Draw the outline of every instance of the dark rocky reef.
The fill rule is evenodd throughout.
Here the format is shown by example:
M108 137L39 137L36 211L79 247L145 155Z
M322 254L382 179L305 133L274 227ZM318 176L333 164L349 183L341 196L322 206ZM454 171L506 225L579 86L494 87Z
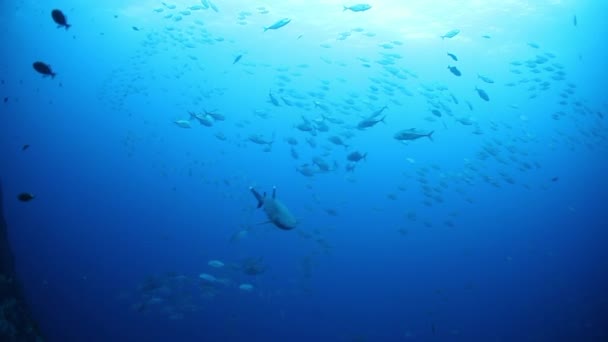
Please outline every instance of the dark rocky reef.
M16 276L14 261L8 237L8 229L4 215L2 184L0 183L0 341L43 341L42 336L28 309L21 286Z

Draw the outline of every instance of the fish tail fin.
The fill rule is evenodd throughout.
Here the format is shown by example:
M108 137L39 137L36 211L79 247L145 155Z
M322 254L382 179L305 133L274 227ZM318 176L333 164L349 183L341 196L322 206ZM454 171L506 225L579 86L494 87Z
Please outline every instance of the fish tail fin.
M386 114L380 121L384 123L385 124L386 124L385 117L386 119Z
M264 198L252 185L249 189L252 193L258 202L257 208L261 208L263 206L264 200Z
M70 24L65 24L65 29L67 30L72 26Z
M343 11L349 10L347 9L349 8L345 5L343 5Z
M269 28L268 27L264 27L263 30L263 32L266 32Z
M428 135L427 135L430 140L433 141L435 140L432 138L432 136L434 132L435 131L430 131L432 132L428 133Z
M53 80L56 75L56 73L55 72L51 72L50 75Z

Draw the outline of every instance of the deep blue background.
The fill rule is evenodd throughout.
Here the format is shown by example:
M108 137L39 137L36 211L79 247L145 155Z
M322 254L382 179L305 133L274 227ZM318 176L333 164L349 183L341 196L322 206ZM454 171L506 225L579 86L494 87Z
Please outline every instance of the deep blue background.
M19 273L36 318L50 341L344 340L489 341L600 341L608 339L606 281L608 274L607 242L606 73L604 5L598 2L513 4L404 4L375 3L364 13L341 12L341 4L285 4L217 3L220 11L198 10L176 22L177 12L193 4L179 4L175 11L158 4L106 2L95 5L66 1L52 5L63 9L73 27L58 30L50 18L51 7L27 1L9 1L2 5L1 95L9 99L0 108L0 170L5 192L6 213ZM253 184L264 192L277 185L277 195L301 221L294 231L281 231L268 224L247 188ZM323 120L315 100L331 108L327 114L346 121L314 136L316 149L305 142L311 135L294 128L303 118ZM209 129L192 121L192 129L180 128L172 122L204 109L221 111L228 118ZM338 169L306 178L295 170L320 155ZM412 127L435 132L432 138L402 144L393 139L394 132ZM200 273L209 273L232 280L208 298L201 287ZM386 104L387 121L362 132L353 128L360 120ZM230 268L248 258L260 258L268 270L255 277ZM352 174L345 171L346 154L356 150L369 153ZM54 79L43 78L30 67L35 60L46 61L58 74ZM151 275L165 284L165 292L149 295L140 288ZM269 152L247 140L252 133L276 139ZM261 28L285 16L293 19L284 29L263 33ZM327 137L352 132L348 149L328 143ZM274 107L268 100L269 91L301 105ZM437 119L430 114L432 103L442 103L452 111ZM531 68L524 63L547 53L554 55L547 64ZM299 160L292 159L286 137L296 137ZM559 81L545 66L561 64L565 77ZM27 190L37 196L30 203L17 202L16 195ZM168 310L175 297L189 303L188 309ZM482 134L454 119L472 117ZM451 40L437 38L454 27L463 31ZM389 60L403 78L394 77L380 61ZM442 198L440 202L423 194L424 183ZM218 271L206 264L214 258L228 264ZM485 103L474 91L482 86L492 99ZM456 64L464 74L457 79L445 67ZM153 297L162 301L137 311L137 306ZM396 39L404 43L387 50L378 46ZM481 158L488 148L498 149L498 157ZM235 242L230 237L247 227L247 236ZM488 85L477 79L478 72L497 81ZM250 293L238 289L240 283L254 284ZM542 81L550 82L548 91L537 91ZM448 60L446 52L458 54L459 62ZM336 39L341 31L353 33L345 40ZM252 15L238 20L239 11L250 11ZM226 142L213 136L219 131L226 135ZM565 89L574 89L561 105ZM176 276L187 284L176 289Z

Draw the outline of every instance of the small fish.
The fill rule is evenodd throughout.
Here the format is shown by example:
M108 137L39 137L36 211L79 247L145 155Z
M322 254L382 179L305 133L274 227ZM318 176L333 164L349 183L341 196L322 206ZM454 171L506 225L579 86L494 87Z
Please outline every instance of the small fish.
M219 12L219 10L217 6L215 4L208 0L207 3L208 1L209 6L213 11L218 12Z
M533 48L538 49L540 46L536 43L531 42L527 44L529 46Z
M440 36L442 39L442 40L446 38L452 38L459 34L460 32L460 30L458 29L454 29L445 33L444 35Z
M367 118L374 118L382 114L384 110L385 110L389 107L386 106L384 106L370 114L371 115Z
M489 35L483 35L480 37L487 39L491 39L491 36Z
M343 11L349 10L353 12L361 12L366 11L372 8L372 6L368 4L355 4L357 5L348 6L344 5L343 7Z
M576 28L577 27L578 21L577 22L577 17L575 14L573 17L573 24Z
M463 125L468 126L473 125L475 122L473 118L467 117L456 117L455 120Z
M4 103L7 103L9 99L9 97L4 97Z
M311 167L308 163L306 163L296 167L296 171L306 177L312 177L314 176L316 172Z
M30 146L29 144L24 144L21 149L23 151L27 150Z
M560 178L556 176L552 178L551 181L553 182L557 182L559 179Z
M402 141L412 140L416 140L423 137L428 137L432 142L433 140L432 136L434 132L435 131L431 131L428 133L422 133L417 130L413 128L410 129L402 130L394 134L394 139Z
M276 30L283 27L289 23L290 23L291 19L287 18L283 18L271 25L263 28L265 33L268 30Z
M190 122L187 120L177 120L173 122L179 127L184 128L191 128Z
M379 119L375 119L373 116L368 118L363 119L363 120L358 123L357 128L361 130L367 128L375 126L377 123L382 122L386 123L385 121L386 115Z
M190 112L189 112L191 117L190 120L197 119L201 125L208 127L212 127L214 122L212 116L205 114L198 114Z
M473 111L474 110L472 104L468 101L466 101L466 103L467 105L470 110L471 111Z
M455 61L459 61L458 60L457 56L451 53L447 53L448 56Z
M338 136L332 136L328 138L328 142L329 141L336 145L343 146L344 148L348 148L348 145Z
M452 99L455 104L459 104L459 101L458 100L453 93L450 93Z
M298 130L305 132L310 132L314 133L314 128L310 121L306 120L303 121L305 122L302 122L295 126Z
M233 65L240 61L243 56L241 53L240 55L236 56L236 57L233 62Z
M459 71L457 67L453 66L448 66L448 68L452 74L454 74L456 76L460 77L462 75L460 71Z
M335 117L322 115L323 118L329 122L333 124L343 124L344 122L344 120Z
M293 106L293 103L289 100L282 96L280 97L284 104L288 106Z
M53 79L56 75L56 73L52 71L51 66L43 62L38 61L33 63L33 68L38 72L46 77L47 76L51 76Z
M52 18L57 25L58 23L58 28L61 27L65 27L66 31L71 25L67 23L67 19L65 15L63 14L61 10L55 9L51 11Z
M433 109L432 112L432 114L438 117L441 117L442 115L440 111L436 109Z
M274 142L274 137L273 140L268 140L261 135L257 134L253 134L248 137L248 140L256 144L261 145L266 145L271 146Z
M215 268L221 268L225 265L224 264L222 261L216 260L210 260L209 262L208 260L208 265Z
M482 80L482 81L486 83L493 84L494 82L494 80L486 76L485 76L478 74L478 78Z
M176 5L170 4L164 3L166 2L161 2L161 4L165 6L168 9L175 9L176 7ZM201 0L203 4L204 6L206 2L206 0Z
M140 29L138 27L134 26L132 26L132 29L135 31L140 31Z
M317 156L312 159L314 165L317 166L320 172L327 172L332 171L332 169L329 163L328 163L322 158L318 156Z
M225 121L225 115L217 112L210 112L206 110L204 110L206 116L211 117L213 120L218 121Z
M24 202L28 202L34 199L35 197L33 194L24 192L25 193L22 193L17 196L18 200Z
M358 162L362 160L366 160L367 154L368 153L363 153L363 154L357 151L353 152L351 152L351 153L347 155L347 160L353 162Z
M280 105L280 104L277 98L274 96L273 95L271 91L269 91L269 98L271 103L275 106L279 107Z
M487 93L482 89L476 87L475 89L477 92L480 98L481 98L486 101L489 101L489 97Z

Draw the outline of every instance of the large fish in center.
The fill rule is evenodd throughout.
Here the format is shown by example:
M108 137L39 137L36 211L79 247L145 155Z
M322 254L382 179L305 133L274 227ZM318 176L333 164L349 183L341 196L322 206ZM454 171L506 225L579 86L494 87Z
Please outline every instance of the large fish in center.
M254 188L250 186L250 190L258 201L258 208L263 208L268 218L270 223L272 223L279 228L285 230L290 230L296 227L297 221L285 205L276 199L276 187L273 186L272 197L267 197L265 192L263 196Z

